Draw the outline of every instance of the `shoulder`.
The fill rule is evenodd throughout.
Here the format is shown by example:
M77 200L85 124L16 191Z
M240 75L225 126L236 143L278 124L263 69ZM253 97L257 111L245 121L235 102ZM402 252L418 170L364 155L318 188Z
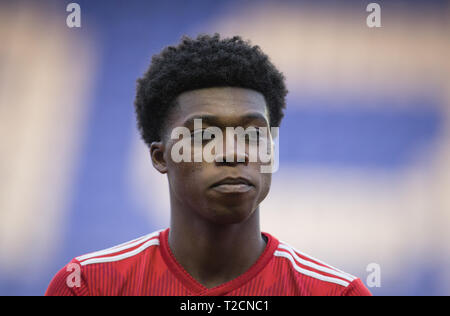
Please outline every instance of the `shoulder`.
M159 230L154 232L127 242L105 249L79 256L74 259L82 266L86 266L98 263L118 262L128 258L139 256L143 251L152 246L156 246L160 244L159 236L162 231L163 230Z
M370 293L359 278L334 267L322 261L304 253L284 242L280 241L277 248L274 253L274 257L288 267L294 277L295 281L302 290L311 295L371 295Z
M164 230L159 230L154 232L115 246L105 249L82 255L74 258L60 270L56 274L51 281L45 294L49 296L58 295L91 295L89 285L97 281L105 275L105 273L109 275L120 274L130 268L143 257L147 250L160 244L160 233Z

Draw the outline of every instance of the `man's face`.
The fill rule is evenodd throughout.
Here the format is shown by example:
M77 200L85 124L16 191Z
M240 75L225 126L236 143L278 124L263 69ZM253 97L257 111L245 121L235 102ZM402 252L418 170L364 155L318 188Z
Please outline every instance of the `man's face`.
M262 127L269 129L269 120L266 103L262 94L253 90L233 87L220 87L195 90L183 93L176 99L176 105L170 112L165 128L163 153L169 182L171 198L177 200L187 208L193 210L202 217L217 224L229 224L242 222L250 216L267 195L270 187L271 179L271 173L261 173L259 160L248 160L249 143L245 144L245 158L237 149L237 138L234 138L234 145L226 132L226 128L235 128ZM200 132L194 129L194 119L202 119L202 129L213 126L219 128L223 134L223 162L207 162L203 159L199 162L190 161L174 162L172 148L180 139L171 139L171 133L175 128L185 127L193 134ZM196 145L192 144L192 156L193 158ZM236 145L232 151L233 157L229 157L229 151ZM226 158L234 158L232 162L226 162ZM206 140L201 143L201 147L205 146ZM222 155L219 150L213 154ZM240 157L242 162L237 162Z

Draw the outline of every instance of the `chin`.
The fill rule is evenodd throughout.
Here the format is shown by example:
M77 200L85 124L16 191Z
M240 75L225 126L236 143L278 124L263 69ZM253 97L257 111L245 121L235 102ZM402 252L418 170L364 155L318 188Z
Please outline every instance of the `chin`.
M247 220L253 213L254 209L248 206L246 206L242 205L236 206L221 206L213 208L208 211L204 215L208 220L216 224L223 225L239 224Z

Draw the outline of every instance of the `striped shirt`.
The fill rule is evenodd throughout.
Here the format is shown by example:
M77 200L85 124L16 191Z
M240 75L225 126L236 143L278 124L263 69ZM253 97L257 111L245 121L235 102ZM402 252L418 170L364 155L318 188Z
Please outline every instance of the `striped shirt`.
M203 295L262 296L323 296L327 295L338 296L356 296L371 295L360 279L324 263L297 250L267 233L262 233L267 239L266 248L259 258L245 273L230 281L212 288L207 288L194 279L175 259L168 244L168 229L152 233L120 245L74 258L54 276L45 294L50 295L72 295L83 296L87 295L114 296L123 295L142 296L159 295L157 296L192 295L199 296Z

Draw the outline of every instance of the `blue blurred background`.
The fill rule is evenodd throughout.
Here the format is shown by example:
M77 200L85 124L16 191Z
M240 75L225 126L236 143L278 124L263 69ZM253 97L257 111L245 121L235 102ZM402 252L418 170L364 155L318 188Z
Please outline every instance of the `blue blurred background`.
M450 78L450 8L447 1L377 1L381 7L381 28L369 28L366 23L368 1L259 1L253 0L205 1L76 1L81 7L81 28L69 28L66 24L68 1L37 1L0 1L0 295L43 295L52 276L75 256L112 246L168 226L169 212L167 180L152 169L148 151L137 132L133 108L136 80L148 67L151 56L167 45L176 44L182 35L218 32L225 36L240 35L263 49L286 77L289 93L286 115L280 130L280 168L273 176L271 192L261 206L262 229L302 251L360 277L365 284L371 272L366 269L373 262L380 267L381 285L370 289L374 295L450 295Z

